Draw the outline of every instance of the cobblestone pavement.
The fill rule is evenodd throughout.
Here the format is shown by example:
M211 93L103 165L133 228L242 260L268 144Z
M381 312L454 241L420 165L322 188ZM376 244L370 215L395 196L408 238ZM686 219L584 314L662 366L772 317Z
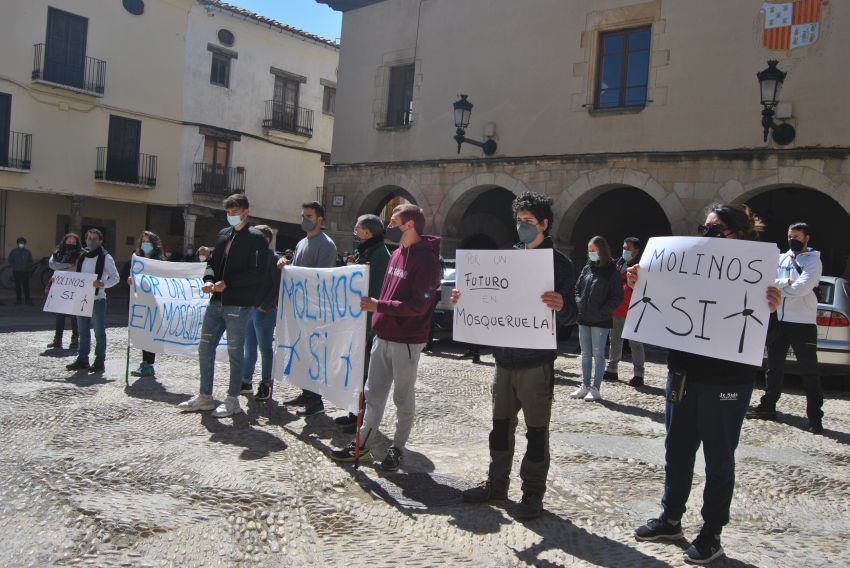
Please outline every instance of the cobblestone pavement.
M657 513L663 477L663 437L662 364L649 363L648 386L637 391L623 383L604 383L602 404L571 400L567 395L578 383L578 360L570 343L558 361L551 443L552 463L544 517L524 524L512 519L520 483L511 488L512 503L498 506L459 504L459 490L482 480L486 470L492 357L485 355L480 366L459 358L460 349L448 344L422 360L417 388L417 420L401 472L385 476L371 463L359 469L334 464L325 454L349 440L332 426L331 414L301 420L274 403L263 404L246 397L248 414L221 420L203 414L179 414L173 407L198 389L197 362L169 357L158 357L156 378L137 379L124 388L125 328L110 328L106 375L73 374L63 369L73 354L44 351L52 332L31 330L30 320L4 318L2 328L4 389L0 395L0 514L0 564L11 566L73 564L148 566L170 565L355 566L681 566L682 546L634 542L632 528ZM824 437L805 433L804 398L796 388L780 401L782 423L747 421L738 452L737 488L723 542L728 554L717 566L850 566L850 477L850 401L846 391L828 393ZM684 525L690 538L698 531L703 467L700 462ZM216 395L224 396L226 366L217 366ZM390 403L383 428L391 434L396 415ZM381 459L389 440L383 439L373 449ZM296 391L283 386L274 395L278 400ZM520 426L516 452L520 458L525 446Z

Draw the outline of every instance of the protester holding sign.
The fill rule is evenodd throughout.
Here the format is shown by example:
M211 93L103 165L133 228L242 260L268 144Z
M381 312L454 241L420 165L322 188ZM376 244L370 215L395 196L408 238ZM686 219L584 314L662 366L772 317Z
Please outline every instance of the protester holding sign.
M252 390L252 379L256 364L258 347L261 355L261 381L255 396L255 400L267 400L271 395L272 380L273 346L274 333L277 316L278 292L280 288L280 270L277 269L276 264L279 258L271 246L273 235L272 229L266 225L258 225L254 228L263 234L269 245L268 259L256 298L255 305L248 322L244 342L244 355L241 394L250 394Z
M241 392L244 339L247 324L267 262L268 243L262 233L249 225L249 203L245 194L234 194L223 201L229 226L220 231L204 275L202 291L213 295L204 314L198 351L200 371L200 393L177 406L182 411L198 411L215 409L213 413L214 417L225 417L243 412L238 397ZM217 408L212 396L216 350L220 340L225 331L230 367L230 379L227 397Z
M301 218L302 216L301 229L307 234L297 245L291 262L292 266L312 268L331 268L337 266L337 247L333 240L322 231L326 213L323 205L315 201L302 204ZM284 402L285 406L304 407L296 412L297 416L307 417L324 413L324 405L321 395L312 391L304 389L300 395ZM289 262L285 258L278 260L278 267L284 269Z
M137 256L157 260L164 260L164 252L161 240L153 231L144 230L140 236L137 243L137 247L134 253ZM142 353L142 361L137 369L131 372L132 375L142 377L155 375L155 353L143 350ZM131 274L127 279L127 285L133 286L133 277Z
M77 260L81 253L82 249L78 235L69 232L63 238L50 257L48 264L49 268L54 271L66 271L75 269ZM62 349L62 339L65 327L65 320L70 317L72 329L71 341L68 347L71 351L79 348L79 336L76 317L57 312L56 317L54 340L46 346L55 349ZM47 289L52 285L52 277Z
M554 390L554 361L557 355L556 349L538 349L507 347L494 347L493 351L496 364L493 382L493 427L489 436L490 460L488 479L477 487L464 491L463 500L470 503L481 503L493 500L507 500L513 459L518 411L522 410L526 424L528 444L520 469L523 495L517 515L520 519L531 519L539 516L543 510L542 499L546 490L546 480L550 463L549 444L549 427ZM546 195L527 192L514 200L512 206L520 242L513 247L520 250L552 250L555 289L541 294L542 303L557 314L558 326L575 322L577 310L573 295L574 273L571 261L554 248L553 239L549 236L553 223L552 198ZM460 290L454 289L451 300L456 305L460 297Z
M622 281L620 275L611 257L609 245L603 237L595 236L588 243L588 260L577 280L575 294L579 312L578 323L582 370L582 385L569 395L573 398L582 398L586 401L598 401L602 399L600 389L605 369L605 347L609 332L613 324L613 312L623 299Z
M626 281L626 270L637 263L640 259L641 247L641 240L635 237L629 237L624 240L622 247L622 256L614 263L621 276L623 293L623 300L612 313L612 326L610 334L610 348L603 380L618 380L618 366L622 356L623 344L622 334L632 295L632 291ZM634 340L629 340L634 370L632 378L629 382L630 386L639 387L644 385L644 367L645 361L644 344Z
M776 275L776 285L781 291L782 301L777 311L777 321L768 336L768 359L765 374L766 390L758 405L748 412L747 418L777 419L776 405L781 395L785 363L789 346L793 348L800 370L807 401L808 430L815 434L823 434L822 418L823 393L818 372L817 349L817 323L818 299L815 290L819 284L822 271L820 252L810 249L810 229L806 223L794 223L788 229L789 250L781 255Z
M361 429L362 451L360 459L372 459L368 444L373 432L378 429L382 419L390 389L394 382L394 401L397 412L397 424L393 441L382 464L384 471L397 471L403 458L403 450L411 432L415 410L415 384L420 354L428 338L433 310L432 296L436 289L439 272L439 253L440 241L438 237L422 235L425 219L422 209L414 204L402 204L394 209L386 234L387 238L401 244L391 255L379 298L362 297L361 310L373 312L372 325L375 335L369 365L365 393L366 408ZM356 449L353 441L349 446L331 453L331 458L340 461L354 461Z
M92 284L96 290L92 308L92 317L77 316L77 323L80 335L79 349L76 360L65 368L69 370L89 370L93 372L105 372L106 334L105 319L107 306L105 289L114 286L120 279L113 257L102 247L103 235L99 229L90 229L85 234L86 248L76 261L76 272L96 274L97 278ZM89 367L89 356L91 348L91 333L94 329L96 343L94 363Z
M353 258L353 264L366 264L370 266L369 273L368 297L379 297L389 261L390 254L384 241L384 224L378 216L371 214L359 216L354 227L354 234L358 242ZM350 413L346 416L335 418L335 423L343 427L345 433L355 433L357 415ZM370 311L367 315L367 331L365 361L365 369L368 369L369 356L372 346L374 335L371 325L372 314ZM365 372L363 379L365 384L366 377Z
M635 539L645 541L677 541L683 537L681 522L692 485L696 451L703 445L706 468L706 479L701 513L704 521L701 531L683 555L687 563L706 564L724 553L719 539L722 529L729 522L729 513L735 482L735 452L758 368L744 363L670 349L668 356L667 403L665 417L666 431L665 477L661 516L636 529ZM745 207L734 205L714 205L710 210L703 226L698 227L701 235L718 238L756 240L764 225ZM779 291L771 286L766 294L770 312L777 310ZM628 284L634 288L638 276L639 265L628 270Z

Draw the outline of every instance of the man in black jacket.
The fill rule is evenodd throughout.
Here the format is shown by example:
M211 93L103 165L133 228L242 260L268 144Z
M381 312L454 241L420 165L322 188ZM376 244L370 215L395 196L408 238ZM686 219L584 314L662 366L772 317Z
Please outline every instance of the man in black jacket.
M213 416L224 417L243 412L238 399L241 390L244 340L247 323L251 314L268 260L269 249L267 240L262 233L248 224L249 202L243 194L233 194L224 201L229 227L220 231L213 252L208 260L202 291L213 295L204 316L199 346L200 380L200 394L178 405L181 411L214 410ZM230 383L226 400L217 407L212 395L216 349L226 330L230 367Z
M549 467L549 427L554 388L554 361L558 352L554 349L533 349L494 347L493 352L496 364L493 386L493 428L489 436L490 455L491 459L487 481L463 493L464 502L481 503L493 500L506 500L513 459L518 411L522 409L527 428L527 449L521 464L520 474L523 494L516 516L521 519L537 518L543 511L542 498L546 489L546 479ZM550 233L553 220L552 197L527 191L512 203L520 242L514 247L520 249L553 249L555 290L543 293L541 301L556 313L559 326L575 322L578 314L573 292L575 279L572 261L555 249ZM452 295L452 302L457 302L460 293L456 289Z

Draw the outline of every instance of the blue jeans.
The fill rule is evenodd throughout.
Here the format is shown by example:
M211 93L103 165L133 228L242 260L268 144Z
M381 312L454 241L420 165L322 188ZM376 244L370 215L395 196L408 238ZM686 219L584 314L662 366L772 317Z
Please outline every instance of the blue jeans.
M601 385L605 369L605 348L610 329L608 328L585 326L587 325L579 325L579 340L581 352L582 378L584 386L591 386L591 375L593 382L593 386L598 389Z
M713 534L719 534L728 521L735 482L735 453L739 440L741 429L753 389L753 383L733 385L699 383L687 381L682 401L675 405L668 402L666 406L665 421L667 432L665 443L665 480L662 501L665 517L676 520L682 518L692 485L696 453L702 443L705 462L706 478L701 512L705 526ZM666 392L670 391L670 380L669 375Z
M200 385L200 393L206 395L212 395L215 364L216 349L222 336L226 330L227 338L227 344L230 366L230 382L228 392L228 396L236 397L240 394L243 359L243 349L246 327L252 308L235 306L222 306L221 301L211 301L206 310L202 326L199 347Z
M254 308L247 324L244 343L244 357L242 371L242 383L251 383L255 368L258 354L258 347L262 359L261 366L261 382L269 387L272 383L273 341L277 312L276 307L264 312Z
M94 331L96 344L95 349L95 361L101 363L105 361L106 349L106 338L105 319L107 304L107 300L94 300L92 316L90 317L77 316L77 325L79 333L79 341L78 360L88 361L91 348L91 337L90 330Z

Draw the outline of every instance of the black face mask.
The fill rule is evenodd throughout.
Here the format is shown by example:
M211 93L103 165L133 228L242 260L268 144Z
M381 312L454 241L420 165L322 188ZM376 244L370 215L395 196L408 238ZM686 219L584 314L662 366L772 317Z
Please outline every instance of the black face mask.
M705 237L720 238L725 238L725 233L724 235L725 228L718 225L712 225L708 227L708 230L704 234Z
M788 244L791 251L795 253L798 253L804 250L804 244L802 241L795 239L788 239Z

